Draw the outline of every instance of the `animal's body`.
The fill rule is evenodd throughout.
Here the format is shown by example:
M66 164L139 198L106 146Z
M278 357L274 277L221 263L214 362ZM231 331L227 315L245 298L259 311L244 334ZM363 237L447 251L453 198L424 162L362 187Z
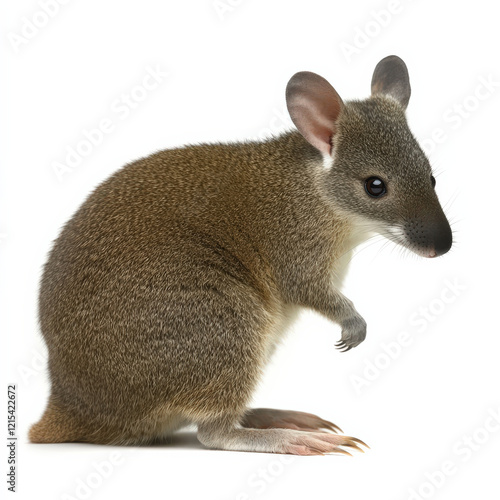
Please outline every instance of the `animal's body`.
M337 94L328 94L316 74L300 73L289 84L287 99L291 115L299 129L266 141L234 144L199 145L162 151L125 166L96 189L64 227L51 252L42 277L39 308L41 327L49 352L51 395L43 418L29 431L32 442L76 441L123 444L146 443L161 440L187 423L197 423L199 440L211 448L305 454L343 450L339 446L356 447L356 439L319 431L336 427L314 415L276 410L249 410L248 403L265 366L300 306L311 308L342 325L341 348L353 348L365 338L366 323L340 291L346 261L353 247L374 231L382 231L421 254L431 256L446 252L449 228L431 184L430 166L406 125L403 102L393 90L373 85L374 95L366 100L343 104ZM366 178L384 177L388 192L380 200L367 192ZM399 58L388 58L379 64L403 66ZM306 99L319 94L324 111ZM405 170L398 164L403 160L412 164Z

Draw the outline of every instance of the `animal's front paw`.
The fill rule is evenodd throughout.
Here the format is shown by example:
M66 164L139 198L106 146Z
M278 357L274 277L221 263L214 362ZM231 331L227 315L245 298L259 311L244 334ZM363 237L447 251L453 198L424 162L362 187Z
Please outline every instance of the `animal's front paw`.
M336 343L336 347L343 352L345 352L358 345L365 339L366 335L367 324L363 318L358 315L341 322L342 331L341 340Z

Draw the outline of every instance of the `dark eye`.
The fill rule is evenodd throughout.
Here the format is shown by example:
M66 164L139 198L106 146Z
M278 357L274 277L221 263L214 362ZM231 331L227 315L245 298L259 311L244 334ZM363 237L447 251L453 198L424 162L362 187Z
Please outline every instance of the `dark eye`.
M380 178L376 177L369 177L365 182L365 189L368 194L373 197L380 197L386 194L386 187L384 183Z
M436 184L436 180L432 174L431 177L431 183L433 188L434 188Z

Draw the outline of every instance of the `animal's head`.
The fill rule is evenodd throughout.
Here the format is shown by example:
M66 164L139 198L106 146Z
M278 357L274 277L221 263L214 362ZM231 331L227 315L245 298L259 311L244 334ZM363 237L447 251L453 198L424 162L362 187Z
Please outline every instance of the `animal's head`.
M389 56L380 61L374 72L371 85L372 95L365 100L344 102L332 86L322 77L310 72L300 72L293 76L288 84L286 94L287 104L291 117L301 134L332 163L328 173L328 193L337 206L403 246L424 257L434 257L446 253L452 246L452 233L435 191L435 181L428 159L412 134L406 121L405 112L411 93L407 67L398 56Z

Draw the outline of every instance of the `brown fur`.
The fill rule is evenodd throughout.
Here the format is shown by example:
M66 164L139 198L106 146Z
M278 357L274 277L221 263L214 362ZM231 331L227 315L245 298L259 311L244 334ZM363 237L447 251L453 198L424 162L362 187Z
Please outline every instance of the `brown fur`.
M354 346L363 340L366 325L349 301L339 291L342 272L339 262L365 234L364 224L371 216L369 209L350 207L349 197L367 196L351 186L359 176L355 169L368 169L366 160L381 163L376 128L385 130L389 155L412 151L416 146L404 119L404 111L391 98L376 96L362 102L346 104L336 125L336 161L330 170L324 168L322 155L296 131L259 143L199 145L162 151L127 165L97 188L64 227L51 252L41 282L39 311L42 332L49 350L51 394L45 414L30 430L30 441L40 443L71 441L124 444L153 442L190 422L227 430L242 418L267 360L282 336L292 306L310 307L343 325L343 337ZM421 156L415 163L414 182L419 182L431 172ZM209 445L222 446L210 430L201 441ZM269 449L256 444L253 436L242 449ZM430 188L426 194L433 201L435 196ZM373 112L379 117L377 123L372 123ZM237 440L226 446L235 450ZM273 445L270 452L282 449Z
M30 434L31 441L88 440L92 442L129 441L124 432L147 436L152 416L165 421L178 412L194 421L231 412L236 418L244 411L259 375L274 329L279 329L285 303L286 281L320 281L326 278L322 271L335 259L335 236L343 227L318 204L317 210L305 212L301 209L315 198L313 174L304 172L302 164L318 156L300 135L296 133L260 144L196 146L161 152L127 166L99 187L67 224L55 244L45 269L40 294L40 315L42 331L48 345L53 399L40 423L34 426ZM303 276L289 274L296 255L305 255L317 269ZM78 435L77 426L68 432L59 425L49 430L65 411L85 430ZM305 217L320 228L318 235L304 233L300 223ZM306 247L316 248L324 256L317 260ZM288 169L284 180L276 164Z

